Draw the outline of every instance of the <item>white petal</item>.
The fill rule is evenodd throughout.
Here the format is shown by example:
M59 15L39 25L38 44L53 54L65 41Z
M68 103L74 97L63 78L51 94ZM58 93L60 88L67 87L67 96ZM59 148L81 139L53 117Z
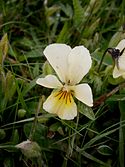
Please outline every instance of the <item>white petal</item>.
M116 49L119 49L121 52L125 47L125 39L124 39L120 41L117 46Z
M118 62L118 63L120 70L121 70L125 72L125 52L119 57Z
M51 44L46 47L43 53L44 53L44 54L51 65L59 77L62 82L66 82L66 78L68 66L68 56L71 50L71 47L65 44L58 44L54 43L56 44Z
M44 78L38 78L36 81L36 83L42 86L49 88L55 88L62 87L63 86L59 80L58 80L56 76L52 75L48 75Z
M64 93L61 91L55 91L57 92L52 92L52 93L47 99L44 103L43 106L44 110L45 110L50 113L52 113L58 115L61 119L70 120L77 116L77 107L72 97L72 95L66 97L66 94L62 94Z
M125 75L125 71L121 70L118 69L116 65L115 66L113 70L113 78L117 78L121 76L124 76Z
M87 84L81 84L74 86L74 87L73 91L74 89L74 96L79 100L85 104L91 107L93 106L93 98L92 91L89 85Z
M83 46L75 46L77 47L73 48L69 55L68 60L69 67L68 72L68 82L72 83L70 84L73 85L79 83L86 74L87 74L91 67L92 62L90 54L88 49Z

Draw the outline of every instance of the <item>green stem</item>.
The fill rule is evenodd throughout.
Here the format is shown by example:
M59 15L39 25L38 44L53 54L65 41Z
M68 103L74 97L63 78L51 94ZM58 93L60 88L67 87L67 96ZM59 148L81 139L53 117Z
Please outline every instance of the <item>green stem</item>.
M107 51L108 51L109 48L107 48L103 54L98 68L97 72L99 73L101 66L105 56Z
M36 111L34 119L32 126L32 128L30 132L29 139L30 140L31 140L32 142L33 138L35 131L38 119L38 115L40 111L40 109L43 103L43 99L42 97L39 101L37 110Z
M75 142L76 134L75 135L73 135L73 137L71 138L72 134L71 134L71 128L69 132L69 145L68 145L68 148L66 153L66 156L64 158L63 164L62 167L67 167L68 159L72 156L72 153L74 148L74 142ZM78 122L79 122L79 112L78 111L77 120L76 120L76 127L75 128L77 130L77 127L78 127ZM71 139L70 138L71 138Z

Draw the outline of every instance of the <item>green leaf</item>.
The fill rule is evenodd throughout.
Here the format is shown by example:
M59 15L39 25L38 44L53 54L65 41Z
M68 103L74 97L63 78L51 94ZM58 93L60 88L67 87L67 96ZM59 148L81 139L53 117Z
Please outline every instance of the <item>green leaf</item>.
M61 124L59 123L61 122L57 122L53 124L52 124L49 129L51 131L56 132L56 131L60 133L58 134L64 135L63 129Z
M29 111L25 102L21 88L20 89L19 84L15 78L15 82L17 90L18 95L17 98L18 96L17 102L19 100L22 106L22 108L24 108L28 113L29 115Z
M79 30L80 30L80 28L83 23L84 17L84 11L81 5L79 0L73 0L74 14L73 18L75 27Z
M26 37L22 37L24 38L20 39L19 44L27 48L27 49L31 49L32 46L33 48L35 44L34 41Z
M33 49L25 54L26 58L36 58L40 57L41 59L41 53L44 51L40 48L33 48ZM21 61L25 60L24 56L23 58L21 54L20 61ZM22 57L22 58L21 59L21 57Z
M14 163L14 159L11 158L13 157L8 158L7 156L4 161L4 167L15 167Z
M99 64L102 58L102 56L104 52L105 51L101 52L100 53L99 48L95 50L96 51L92 53L92 55L93 59L97 61ZM103 64L107 66L112 65L113 64L112 57L108 54L106 54L103 60L102 64Z
M46 12L45 10L46 17L50 17L51 16L59 10L60 10L60 7L56 5L54 5L48 8L48 7L45 8Z
M90 160L91 160L99 164L104 166L105 167L111 167L110 164L108 164L104 162L90 154L85 151L80 152L82 151L77 147L76 151L81 153L82 155Z
M124 81L125 80L121 77L116 78L118 79L114 78L113 78L112 74L108 76L108 82L113 85L117 85Z
M6 33L2 38L0 42L0 64L2 65L4 61L4 60L6 57L8 50L8 38Z
M103 2L103 0L98 0L100 1L96 0L90 0L89 3L89 4L85 12L86 16L90 16L88 15L92 16L92 15L97 13L98 12L99 13L100 12L100 8Z
M61 9L66 15L67 16L70 18L72 18L73 14L73 12L72 7L68 4L65 5L61 3L61 5L60 3Z
M103 83L102 79L99 74L95 73L95 70L93 69L90 76L91 82L93 85L93 92L96 96L96 94L100 94L101 90L102 92L102 87Z
M24 87L22 93L24 97L36 84L36 79L32 80L30 83L26 83Z
M2 140L6 137L6 133L5 133L4 129L0 129L0 140Z
M61 126L60 122L57 122L53 124L49 127L50 132L51 131L57 131L60 126Z
M120 122L119 137L119 157L120 167L124 167L125 166L125 162L124 158L125 154L125 146L124 148L125 142L125 128L123 127L122 126L123 123L121 122L125 121L125 101L121 101L119 102L120 116ZM123 95L125 96L125 94L120 94Z
M35 128L35 131L33 135L33 140L37 142L42 145L45 143L46 143L45 138L47 134L47 130L48 128L46 126L39 123L38 122ZM28 138L31 132L33 127L32 128L33 124L32 123L28 123L24 125L24 132L27 137Z
M95 116L93 111L92 108L85 105L81 103L79 103L78 107L81 114L85 115L87 117L92 120L95 120Z
M34 78L39 75L39 70L40 66L39 63L36 62L36 63L33 69L33 74Z
M124 101L125 99L125 95L121 94L119 95L113 95L109 98L105 101Z
M119 131L119 123L117 123L107 128L100 133L99 133L87 143L86 143L82 149L81 148L81 152L82 150L86 150L86 149L91 147L92 145L93 144L99 140L117 131L118 129ZM122 123L122 127L125 127L125 121L123 125Z
M51 74L55 73L54 72L53 68L52 67L49 63L48 61L44 61L46 62L44 63L42 68L43 72L44 77L45 76Z
M100 18L97 19L88 27L83 31L83 35L82 35L84 38L88 38L94 34L94 32L97 28L99 24L100 20Z
M113 151L109 146L105 145L102 145L98 147L97 150L100 154L110 156L108 155L112 155Z
M16 87L15 78L13 74L12 75L11 71L8 71L7 75L6 73L6 83L5 96L7 99L7 100L11 100L13 96L16 91Z
M5 77L4 73L3 72L1 76L2 80L2 93L3 93L1 102L1 106L0 106L2 109L3 110L6 106L9 100L10 101L11 101L13 96L14 96L14 95L16 91L16 84L14 76L11 72L12 71L8 71Z
M120 27L117 32L113 35L109 42L109 43L108 47L111 48L112 47L116 47L119 42L123 39L125 38L125 34L123 30L123 27Z
M69 40L71 35L72 35L71 28L68 21L67 20L64 24L62 29L57 37L57 41L55 42L60 43L68 43Z
M19 134L17 129L16 128L13 132L11 140L13 144L17 144L19 141Z

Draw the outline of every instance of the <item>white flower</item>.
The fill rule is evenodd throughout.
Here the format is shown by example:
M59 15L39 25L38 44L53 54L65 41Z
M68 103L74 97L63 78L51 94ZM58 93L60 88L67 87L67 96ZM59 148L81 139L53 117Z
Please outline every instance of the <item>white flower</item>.
M51 44L45 48L44 52L43 52L49 62L55 71L59 78L59 81L58 78L54 75L48 75L44 78L41 78L37 79L36 83L42 86L49 88L53 88L55 89L43 104L43 107L47 112L52 113L57 115L62 119L70 120L77 116L77 107L75 102L74 101L73 96L74 96L80 101L84 103L89 106L93 106L93 100L92 93L91 89L89 85L85 83L81 84L78 84L82 79L88 72L91 67L92 62L90 54L88 50L83 46L77 46L72 49L71 47L65 44Z
M120 54L117 58L114 69L113 70L113 78L116 78L122 76L124 79L125 77L125 49L124 51L125 47L125 39L121 40L118 44L115 49L117 49L117 52L118 50Z

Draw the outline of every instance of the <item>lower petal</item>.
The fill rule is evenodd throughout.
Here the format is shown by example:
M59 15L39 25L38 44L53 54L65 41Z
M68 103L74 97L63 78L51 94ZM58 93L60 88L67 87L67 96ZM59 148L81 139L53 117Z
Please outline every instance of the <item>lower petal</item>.
M91 107L93 106L93 100L92 91L89 85L87 84L81 84L74 86L73 92L74 90L74 95L78 100Z
M68 92L58 91L54 91L56 92L52 92L52 93L47 99L44 103L43 106L44 110L45 110L50 113L52 113L58 115L61 119L70 120L75 119L73 118L77 116L77 107L73 99L72 95L68 94L65 94Z
M122 70L118 70L117 66L115 66L113 72L113 78L117 78L121 76L124 76L125 75L125 71Z
M123 52L123 54L119 57L118 62L118 63L120 70L124 71L125 73L125 52Z

